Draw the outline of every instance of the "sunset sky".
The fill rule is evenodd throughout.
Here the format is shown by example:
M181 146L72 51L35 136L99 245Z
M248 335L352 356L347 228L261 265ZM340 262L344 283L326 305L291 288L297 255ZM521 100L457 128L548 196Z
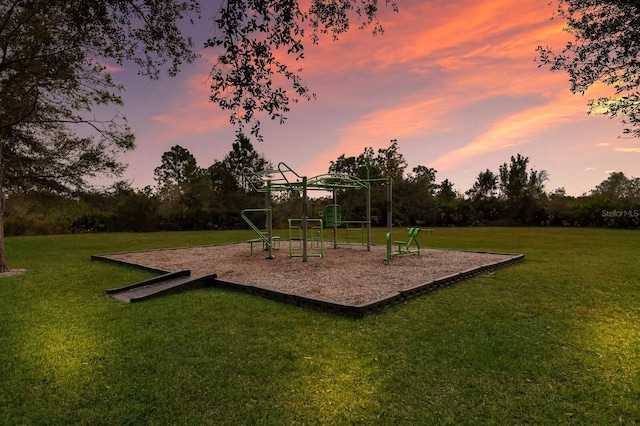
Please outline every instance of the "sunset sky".
M437 182L448 178L462 194L472 186L479 172L489 169L493 171L518 153L530 158L530 167L548 172L550 178L545 187L550 191L563 186L569 195L578 196L594 188L613 171L622 171L629 177L639 177L640 140L623 137L620 121L587 114L587 100L604 93L603 87L583 97L569 93L568 75L537 67L537 45L561 47L571 38L562 31L563 20L551 18L556 8L546 0L470 0L450 1L398 0L399 14L383 7L380 17L386 33L378 37L354 28L335 43L325 38L318 47L307 44L302 76L306 85L317 94L317 100L294 104L285 126L263 120L264 143L253 141L255 148L274 163L284 162L301 175L313 176L327 172L330 162L342 154L349 156L361 154L365 147L386 148L395 138L411 169L419 164L437 169ZM207 167L230 151L236 129L228 123L228 115L209 102L209 77L214 51L202 50L203 57L175 78L148 81L136 75L136 70L127 66L114 70L115 79L126 86L124 111L137 138L137 149L121 157L130 166L123 177L138 188L154 184L153 169L161 164L161 155L177 144L189 149L201 167ZM208 8L194 32L196 45L200 47L213 27Z

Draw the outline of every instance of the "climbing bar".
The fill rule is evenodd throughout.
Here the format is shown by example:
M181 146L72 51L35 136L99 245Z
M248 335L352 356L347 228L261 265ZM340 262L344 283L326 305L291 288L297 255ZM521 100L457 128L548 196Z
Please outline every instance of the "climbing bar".
M255 208L253 209L245 209L241 211L241 216L243 219L260 238L262 240L266 247L270 247L273 242L269 240L268 235L256 226L249 218L245 213L256 212L263 212L269 214L271 213L271 209L263 209Z
M242 172L245 182L254 190L258 192L281 191L291 191L300 192L304 190L303 178L286 164L282 162L278 164L276 169L267 169L259 171L255 171L249 168L244 168ZM307 188L311 190L324 190L328 191L336 189L368 189L370 184L368 180L363 180L351 175L340 173L330 173L316 176L307 179Z
M303 243L302 230L302 227L296 224L302 224L304 220L302 219L288 219L289 227L289 257L303 257L305 256ZM311 232L312 236L311 241L311 249L316 250L316 252L306 254L307 257L318 257L322 258L324 255L324 249L323 226L321 219L306 219L307 224L311 226Z
M366 221L342 221L346 226L346 245L366 245Z

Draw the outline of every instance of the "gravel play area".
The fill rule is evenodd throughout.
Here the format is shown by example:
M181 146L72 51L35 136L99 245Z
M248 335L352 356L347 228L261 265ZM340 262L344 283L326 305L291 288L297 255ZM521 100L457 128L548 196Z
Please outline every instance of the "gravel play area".
M347 305L363 305L433 281L461 273L463 277L476 275L478 271L490 270L522 260L522 255L422 248L420 254L409 254L393 257L390 264L386 264L386 246L374 245L369 252L365 246L352 246L340 245L335 249L327 243L324 250L324 257L309 257L305 263L298 257L289 258L288 241L282 241L280 249L274 250L275 259L266 259L266 253L260 244L254 244L252 256L248 242L242 243L102 255L103 258L168 271L190 270L193 278L214 274L221 280L240 284L256 286L275 291ZM309 248L309 254L318 252Z

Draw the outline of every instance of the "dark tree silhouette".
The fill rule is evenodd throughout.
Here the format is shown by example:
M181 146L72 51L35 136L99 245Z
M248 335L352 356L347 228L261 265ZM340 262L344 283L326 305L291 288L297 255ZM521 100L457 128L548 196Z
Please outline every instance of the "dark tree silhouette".
M379 0L312 0L306 3L295 0L228 0L222 4L215 17L216 31L205 45L219 50L218 59L211 72L211 101L217 104L224 110L231 111L230 120L242 133L244 124L251 124L251 134L261 140L259 114L264 113L271 119L283 122L291 104L302 99L310 100L316 96L302 83L300 62L304 57L304 46L306 42L318 43L322 34L330 34L334 40L350 28L352 22L357 21L360 29L372 25L374 34L383 31L377 17ZM394 1L384 0L385 4L397 10ZM294 64L293 68L287 61L287 57Z
M87 184L87 178L102 173L118 174L123 168L116 155L134 147L134 138L124 118L117 115L102 121L94 117L96 106L121 105L120 86L115 84L101 60L110 59L120 63L131 61L138 65L141 74L155 79L165 66L171 76L177 73L181 63L195 59L190 39L183 36L177 24L189 14L199 9L195 0L144 0L132 1L110 0L10 0L0 2L0 272L7 270L3 236L4 198L13 191L39 188L61 192L75 190Z
M592 86L598 83L603 83L613 88L613 93L609 96L589 100L590 111L620 118L624 126L624 133L640 138L640 3L636 0L558 0L558 16L567 21L566 30L575 40L569 41L560 51L549 47L538 47L541 66L547 66L552 71L565 71L569 74L572 92L583 94Z
M176 145L162 155L162 164L154 169L154 177L157 183L158 189L161 194L190 183L194 183L204 178L204 172L197 164L195 157L186 149L178 145Z

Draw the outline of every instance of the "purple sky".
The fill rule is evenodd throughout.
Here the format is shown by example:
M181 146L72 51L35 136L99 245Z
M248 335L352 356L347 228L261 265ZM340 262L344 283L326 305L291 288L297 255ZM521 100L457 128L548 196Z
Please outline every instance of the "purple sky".
M547 0L464 0L453 2L410 0L399 0L400 14L383 9L381 17L386 33L373 37L369 31L352 30L335 43L324 39L319 46L306 45L303 80L317 96L317 100L294 105L285 125L263 120L264 142L253 145L273 163L284 162L301 175L313 176L327 172L330 162L342 154L359 155L365 147L386 148L395 138L411 169L419 164L437 169L437 182L448 178L461 193L471 188L479 172L489 169L495 172L517 152L529 157L531 167L549 172L546 190L564 187L568 194L577 196L594 188L613 171L622 171L629 177L639 177L640 140L622 137L622 124L602 116L587 115L587 100L607 92L600 87L585 96L571 95L567 75L537 68L535 48L539 45L563 46L570 38L562 30L563 21L550 19L555 9ZM228 115L209 102L208 77L214 52L203 49L203 57L175 78L164 77L159 81L148 81L126 67L114 71L115 79L126 86L124 111L137 138L137 149L121 157L130 166L123 177L139 188L154 184L153 169L161 164L161 155L177 144L189 149L201 167L207 167L230 151L235 129L228 123ZM207 15L198 27L195 41L199 47L212 27Z

